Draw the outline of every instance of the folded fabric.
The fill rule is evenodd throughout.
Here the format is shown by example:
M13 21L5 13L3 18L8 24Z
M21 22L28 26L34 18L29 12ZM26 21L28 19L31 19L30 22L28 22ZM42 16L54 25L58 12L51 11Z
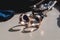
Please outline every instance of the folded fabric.
M12 10L0 10L0 22L3 21L5 21L9 19L14 15L14 11Z

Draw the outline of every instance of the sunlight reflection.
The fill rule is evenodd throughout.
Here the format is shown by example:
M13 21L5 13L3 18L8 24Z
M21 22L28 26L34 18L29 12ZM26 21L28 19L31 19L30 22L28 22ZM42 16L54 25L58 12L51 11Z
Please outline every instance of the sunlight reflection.
M41 36L44 36L44 30L41 30L40 34L41 32Z

